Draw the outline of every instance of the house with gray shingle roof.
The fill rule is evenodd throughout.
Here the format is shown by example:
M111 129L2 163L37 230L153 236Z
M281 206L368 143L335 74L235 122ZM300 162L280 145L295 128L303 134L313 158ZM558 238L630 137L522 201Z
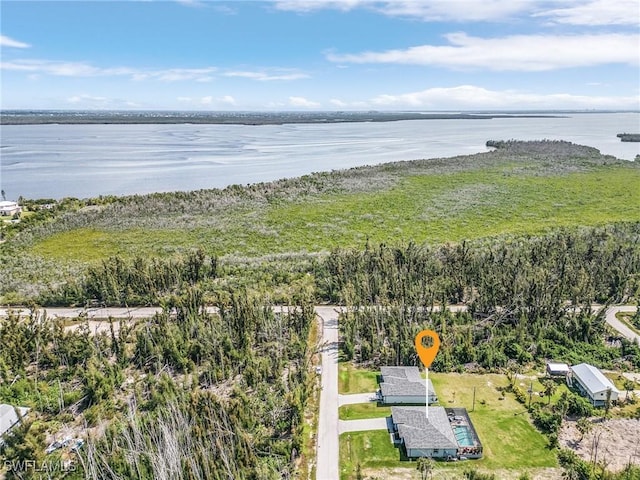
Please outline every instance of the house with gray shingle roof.
M29 409L25 407L16 407L6 404L0 404L0 437L4 436L8 432L17 424L18 424L27 413ZM0 445L2 442L1 437L0 439Z
M610 401L616 401L620 392L615 386L598 368L586 363L571 366L566 382L571 387L576 387L583 395L587 397L594 406L605 406L607 399L608 391L610 391Z
M381 367L380 396L383 404L426 404L427 385L421 376L418 367L396 366ZM428 400L430 405L439 401L430 379L428 382L429 396Z
M439 458L480 458L482 454L482 447L465 409L447 409L437 406L428 408L428 416L425 407L392 407L392 419L394 436L405 449L408 458L424 457Z

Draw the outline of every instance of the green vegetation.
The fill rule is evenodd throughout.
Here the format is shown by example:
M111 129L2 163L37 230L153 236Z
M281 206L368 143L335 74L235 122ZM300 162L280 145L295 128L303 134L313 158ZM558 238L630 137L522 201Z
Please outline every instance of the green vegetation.
M340 435L340 447L339 451L340 459L340 471L341 479L349 479L354 478L358 463L363 468L400 467L406 467L408 463L400 461L400 453L399 449L394 447L389 438L389 433L385 430L374 430L376 431L353 432Z
M637 334L640 335L640 309L637 313L628 313L620 312L615 316L630 329Z
M339 408L339 420L352 420L374 418L386 417L391 415L391 408L378 406L376 403L371 402L364 404L358 404L344 405Z
M561 231L543 237L457 244L433 249L416 245L367 247L364 251L352 249L334 251L327 259L328 282L323 282L330 300L351 307L342 316L339 324L342 337L341 349L344 359L376 366L392 364L412 365L415 361L413 339L420 330L428 328L439 333L441 340L440 353L432 365L433 371L452 371L466 364L474 368L493 371L507 367L510 361L529 366L549 358L562 359L569 363L589 362L604 367L612 367L618 363L640 366L640 347L617 334L610 337L620 342L612 346L605 342L604 312L593 314L590 307L594 303L618 302L637 296L640 289L640 235L638 224L574 231ZM467 303L468 311L460 312L433 309L437 305Z
M557 142L496 142L494 152L464 157L395 163L220 190L76 200L23 202L30 212L19 224L3 224L0 251L0 302L32 305L161 305L163 312L137 323L113 322L108 333L92 336L87 324L11 318L0 322L0 401L32 407L33 419L13 434L1 453L10 460L42 459L44 446L65 424L79 436L100 425L100 433L82 449L83 470L66 478L157 478L161 470L176 478L288 478L297 471L304 477L313 446L318 377L312 373L317 353L312 323L314 302L339 303L350 307L340 320L341 356L338 391L344 394L376 391L379 365L414 364L413 337L426 326L439 332L443 344L430 373L443 405L467 406L485 448L485 458L472 464L481 469L522 470L556 466L553 437L564 414L589 415L592 407L560 385L532 380L536 394L528 411L527 380L514 376L443 373L508 371L516 365L534 367L547 357L569 362L588 361L602 366L640 366L640 348L610 332L589 305L640 299L640 163L618 161L588 148ZM361 468L406 467L385 431L343 434L340 453L345 479ZM388 415L388 410L369 404L341 408L341 419ZM466 303L467 312L436 311L436 305ZM273 304L297 305L286 314L273 313ZM34 472L7 472L8 478L29 478ZM461 465L438 465L469 477ZM218 306L220 314L207 314L204 306Z
M483 445L483 458L474 463L489 469L505 468L510 469L521 469L527 467L551 467L557 465L554 452L547 448L547 439L532 426L526 409L512 395L503 393L501 389L507 387L508 381L504 375L494 374L477 375L471 374L448 374L434 373L430 376L442 405L467 408L470 417ZM475 407L473 402L475 388Z
M561 227L595 226L616 222L640 221L640 164L602 156L595 149L559 142L498 142L496 151L471 156L403 162L325 173L243 187L236 185L223 189L76 200L24 202L36 214L5 228L8 239L0 251L3 274L0 291L5 301L36 299L38 293L60 283L60 277L75 276L87 265L116 255L125 258L182 255L186 250L202 249L207 255L221 257L221 265L244 263L251 266L279 255L313 258L308 252L325 252L333 248L363 246L366 242L395 244L400 241L433 244L500 236L539 235Z
M640 219L640 169L628 167L601 167L596 171L549 177L524 176L514 166L442 175L411 175L396 182L387 189L371 192L324 193L296 201L271 202L254 210L235 210L223 213L220 226L199 226L205 219L194 218L195 225L187 229L181 228L182 219L166 216L164 228L118 228L115 236L111 228L76 228L55 234L35 243L32 252L45 257L89 261L127 252L140 255L169 253L186 248L204 248L217 255L228 253L256 256L275 253L328 250L337 246L362 245L368 239L373 242L392 242L399 237L418 242L438 243L505 234L537 234L561 226L596 225L619 221Z
M341 362L339 365L338 390L340 394L349 394L375 392L378 388L378 373L369 370L354 367L352 363L348 362Z
M507 470L520 472L530 469L558 466L554 451L549 449L547 439L533 427L525 407L516 401L512 394L503 394L502 389L509 385L505 375L493 374L476 375L472 374L440 373L432 373L430 377L439 396L441 406L466 407L484 447L484 458L467 463L456 463L436 462L436 469L459 470L470 467L483 471ZM346 433L340 436L341 479L355 478L356 467L359 463L362 469L377 469L388 467L415 469L415 464L402 459L400 450L390 442L388 431L375 431ZM473 402L474 390L476 399L475 406ZM373 410L373 406L365 410Z
M28 422L14 430L0 452L14 467L5 473L8 479L38 478L47 438L61 437L61 428L87 440L84 448L76 453L63 448L63 454L78 461L77 470L64 477L69 479L162 478L257 478L274 479L293 474L300 455L305 453L305 407L317 386L317 378L310 370L316 347L310 329L315 316L312 306L301 297L287 313L276 313L266 298L253 297L244 292L227 292L226 301L215 304L220 313L212 316L204 311L203 296L197 287L184 286L161 313L138 323L112 322L108 333L92 335L87 324L68 327L52 318L44 321L38 313L24 320L13 316L0 320L0 402L31 407ZM104 433L90 437L89 430L101 424Z
M313 382L312 392L309 394L304 411L304 421L302 431L302 440L303 444L302 453L296 464L299 478L315 478L315 462L317 443L316 444L319 416L319 408L321 389L320 377L318 375ZM310 349L309 354L309 359L313 365L318 365L321 356L318 353L320 341L320 330L318 322L314 322L310 325L308 338L307 342Z

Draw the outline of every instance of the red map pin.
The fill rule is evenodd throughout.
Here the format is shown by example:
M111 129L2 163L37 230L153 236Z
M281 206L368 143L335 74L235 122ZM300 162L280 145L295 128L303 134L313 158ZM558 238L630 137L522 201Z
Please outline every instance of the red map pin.
M421 361L425 368L429 368L436 356L438 352L440 344L440 339L437 333L431 330L423 330L416 335L415 340L415 347ZM422 341L426 337L431 338L433 343L432 346L428 347L423 346Z

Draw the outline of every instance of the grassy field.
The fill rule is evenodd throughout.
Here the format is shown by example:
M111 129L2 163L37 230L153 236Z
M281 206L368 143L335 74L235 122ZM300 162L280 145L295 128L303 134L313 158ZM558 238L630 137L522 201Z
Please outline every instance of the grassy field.
M632 323L632 319L634 315L629 313L620 312L616 314L617 319L619 320L635 333L640 335L640 330Z
M348 394L374 392L377 390L378 386L377 379L379 372L356 368L351 363L341 362L339 366L338 388L339 394Z
M391 415L391 408L389 407L378 406L377 404L372 402L373 403L345 405L339 407L339 420L351 420L386 417Z
M438 394L442 407L466 407L484 447L484 457L476 461L453 463L438 463L438 469L463 469L471 466L481 470L521 471L557 467L555 453L547 447L547 440L531 424L525 407L518 403L511 393L504 396L497 388L509 384L506 376L498 374L484 374L430 373L430 377ZM386 431L373 431L343 434L340 438L341 478L354 478L358 463L363 469L398 468L415 469L415 465L400 458L400 451L393 446ZM354 368L348 364L340 364L341 383L357 385L365 384L377 372L368 372ZM379 408L355 406L354 411L341 410L341 419L348 415L359 415L350 418L365 418L364 415L377 416ZM542 386L537 379L527 377L516 381L527 390L533 381L533 392L542 392ZM534 393L532 402L547 403L547 398ZM560 384L551 401L559 397L566 388ZM475 406L473 400L475 388Z
M506 234L536 234L561 226L598 225L617 221L640 220L640 169L627 166L599 167L592 171L551 176L529 175L509 165L476 171L433 175L406 175L389 187L368 191L325 193L296 199L274 201L215 213L215 225L207 225L210 221L193 214L188 228L182 228L183 216L164 216L161 221L145 221L145 227L139 227L130 219L124 218L114 227L103 221L56 233L34 242L32 252L49 258L90 261L116 254L166 255L186 248L201 247L211 253L255 256L274 253L327 250L339 246L361 246L368 239L373 242L395 242L400 238L407 241L438 243Z
M400 454L398 449L393 447L389 434L386 430L374 430L376 431L355 432L340 434L340 469L341 479L349 479L354 478L358 464L363 468L374 468L406 466L406 462L404 463L400 462Z

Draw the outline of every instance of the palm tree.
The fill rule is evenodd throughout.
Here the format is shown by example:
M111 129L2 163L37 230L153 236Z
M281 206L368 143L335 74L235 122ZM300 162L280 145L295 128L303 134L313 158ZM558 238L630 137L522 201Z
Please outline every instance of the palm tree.
M589 433L592 429L593 428L593 424L585 417L580 417L576 423L576 427L579 432L581 435L579 442L580 443L583 439L585 435Z
M553 395L557 389L557 385L553 380L549 379L541 381L544 388L544 393L548 398L548 404L550 404L550 400Z
M604 418L608 418L609 411L611 407L611 398L612 392L611 388L607 388L606 398L605 405L605 413Z
M430 458L420 457L417 462L417 469L421 474L422 480L426 480L428 476L430 479L434 468L434 461Z
M633 380L627 379L626 378L623 385L626 392L625 399L625 403L628 402L629 398L629 392L633 390L634 390L635 383Z

